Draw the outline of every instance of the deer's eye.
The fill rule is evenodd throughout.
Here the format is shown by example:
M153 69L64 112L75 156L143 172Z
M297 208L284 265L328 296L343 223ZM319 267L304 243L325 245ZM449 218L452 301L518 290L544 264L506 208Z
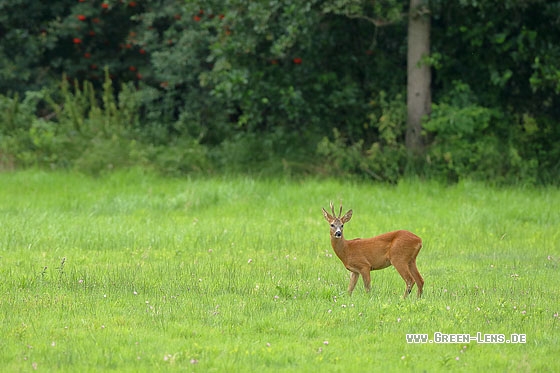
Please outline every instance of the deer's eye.
M334 228L334 224L329 225L333 228Z
M345 225L341 225L341 230L344 226Z

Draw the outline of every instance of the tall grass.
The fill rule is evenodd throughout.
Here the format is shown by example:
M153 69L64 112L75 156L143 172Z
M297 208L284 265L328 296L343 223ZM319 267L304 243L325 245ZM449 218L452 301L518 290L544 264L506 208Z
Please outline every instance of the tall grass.
M164 179L137 171L116 173L99 179L72 174L28 171L0 174L2 224L0 230L0 312L1 318L0 363L6 370L85 371L99 370L144 371L168 369L202 371L299 371L446 370L553 371L558 369L559 314L559 191L555 189L488 188L476 183L464 183L451 187L411 181L394 186L324 180L287 181L244 178ZM423 238L425 244L416 262L426 282L423 300L401 299L404 283L394 268L372 272L372 292L366 295L360 282L351 298L345 292L349 275L330 248L327 228L320 211L331 199L355 210L353 220L344 228L347 238L370 236L394 229L409 229ZM526 334L527 343L407 344L407 333L439 333Z

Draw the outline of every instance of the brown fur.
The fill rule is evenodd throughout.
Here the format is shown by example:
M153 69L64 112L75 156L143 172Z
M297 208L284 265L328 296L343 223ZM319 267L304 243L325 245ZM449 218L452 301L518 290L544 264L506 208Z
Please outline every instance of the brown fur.
M393 265L406 283L404 297L406 298L416 283L418 289L417 296L421 297L423 289L424 281L416 266L416 258L422 246L422 240L414 234L405 230L399 230L382 234L375 237L364 239L358 238L350 240L343 239L343 225L352 218L352 210L349 210L343 217L336 217L332 203L331 204L332 216L323 208L323 215L330 225L331 244L336 254L350 272L351 276L348 291L351 294L355 287L359 277L361 274L367 293L371 288L370 271L382 269Z

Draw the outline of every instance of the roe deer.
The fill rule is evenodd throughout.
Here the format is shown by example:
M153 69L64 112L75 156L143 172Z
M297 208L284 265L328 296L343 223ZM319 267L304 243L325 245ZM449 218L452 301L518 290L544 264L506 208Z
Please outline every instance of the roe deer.
M416 282L418 289L418 298L422 295L424 281L416 266L416 258L422 246L422 239L407 230L399 230L379 235L375 237L364 239L358 238L350 240L346 240L343 235L343 225L351 219L353 211L351 209L342 217L342 204L337 218L332 201L330 204L332 215L322 208L323 215L330 225L330 232L331 244L337 256L351 273L348 289L349 295L353 291L361 274L366 291L370 292L371 286L370 271L382 269L393 265L406 283L404 298L410 293Z

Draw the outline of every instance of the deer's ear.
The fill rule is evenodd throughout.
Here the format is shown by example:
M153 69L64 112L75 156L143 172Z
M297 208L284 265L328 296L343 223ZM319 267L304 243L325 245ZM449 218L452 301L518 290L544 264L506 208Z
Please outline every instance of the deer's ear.
M329 222L333 221L335 219L323 208L322 207L322 212L325 219Z
M351 219L353 212L352 210L349 210L341 219L342 222L345 223L347 222Z

